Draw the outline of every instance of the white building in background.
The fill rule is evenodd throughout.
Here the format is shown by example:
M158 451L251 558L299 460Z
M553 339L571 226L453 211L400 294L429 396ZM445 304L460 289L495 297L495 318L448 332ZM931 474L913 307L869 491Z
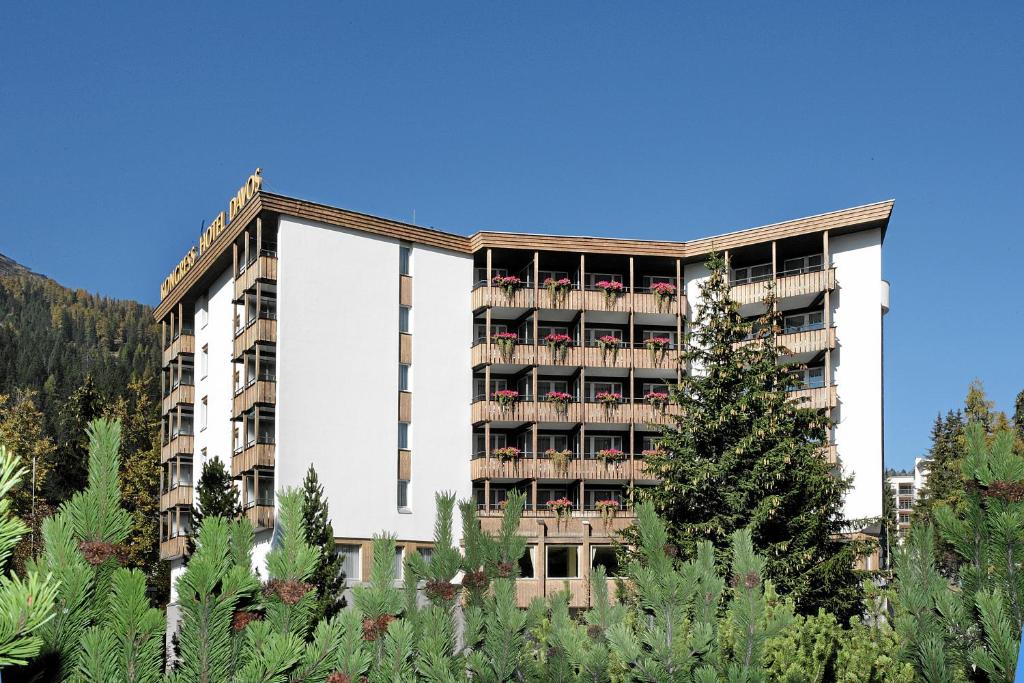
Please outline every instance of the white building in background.
M887 474L887 480L892 492L894 500L894 508L897 519L897 532L900 543L905 538L911 527L914 505L922 494L926 485L929 473L930 459L922 457L917 457L912 470L894 471L890 470Z
M658 484L645 469L644 452L657 448L658 426L674 418L653 399L689 369L678 361L678 345L693 318L699 281L708 275L703 263L712 249L726 253L735 296L747 316L760 314L766 282L774 282L784 323L783 343L803 366L801 396L837 423L821 455L854 481L846 501L847 518L879 517L882 511L883 321L889 290L882 278L882 246L893 203L888 201L692 241L674 242L482 232L466 237L264 192L256 174L232 202L231 221L221 215L165 282L156 316L163 329L161 555L172 562L172 580L180 576L186 559L193 486L206 459L218 457L230 466L260 545L259 564L273 536L277 489L300 485L308 466L314 465L327 494L338 544L350 581L368 578L372 534L384 530L398 534L399 557L412 549L430 552L437 491L455 491L461 499L475 499L483 526L494 528L510 490L528 495L522 531L531 541L521 564L520 600L570 588L573 606L586 606L591 567L614 564L614 533L631 523L630 489ZM547 503L565 498L573 512L558 519ZM614 354L601 347L601 337L618 339ZM618 508L609 521L600 510Z

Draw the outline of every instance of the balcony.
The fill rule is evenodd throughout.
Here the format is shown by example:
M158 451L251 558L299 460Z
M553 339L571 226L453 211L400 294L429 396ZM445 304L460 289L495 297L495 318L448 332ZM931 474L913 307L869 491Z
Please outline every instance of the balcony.
M667 298L661 298L641 287L635 287L632 293L627 286L614 297L606 296L604 291L596 288L581 289L576 285L567 291L552 292L542 286L535 290L532 285L521 286L509 294L497 286L489 288L485 284L472 289L471 299L472 309L477 310L488 307L522 309L540 309L570 311L587 310L605 312L627 313L631 311L645 314L671 316L686 313L686 299L675 294Z
M801 400L800 406L820 410L833 409L837 405L836 386L823 387L800 389L789 392L789 397L794 400Z
M606 349L596 345L583 347L583 365L591 367L622 368L629 368L633 362L633 349L629 348L628 342L622 342L619 346Z
M234 394L232 405L232 413L233 419L237 419L243 414L258 404L268 405L276 403L276 381L272 379L260 379L251 381L242 389Z
M234 280L234 295L236 301L240 299L245 291L249 290L259 281L271 282L277 279L278 260L275 252L264 250L260 255L241 270Z
M618 539L617 533L633 525L635 514L630 510L619 510L611 520L605 520L599 511L585 510L574 510L568 518L560 519L552 512L545 510L532 510L526 509L520 521L518 533L532 540L543 538L549 543L575 542L579 543L585 535L585 525L591 527L586 535L592 542L607 543L613 538ZM478 511L482 529L487 532L498 533L504 513L500 510L492 509ZM547 527L546 535L542 527Z
M537 307L543 309L564 310L577 311L582 309L583 305L583 293L575 286L567 291L560 291L552 292L543 286L538 290L537 301Z
M249 322L245 328L237 332L233 344L233 353L235 361L240 359L244 353L258 343L276 343L277 337L277 318L259 317Z
M606 295L604 291L594 288L587 288L583 293L583 303L584 309L591 311L629 313L631 304L630 297L627 286L622 292L613 296Z
M256 531L260 531L273 528L274 524L274 507L271 501L265 501L269 504L251 504L245 509L243 514L252 524Z
M658 477L654 475L645 459L636 456L633 461L633 477L634 481L646 481L651 482L658 481Z
M787 350L787 356L812 355L827 349L834 349L836 341L834 327L826 328L822 327L817 329L813 329L785 332L777 336L777 345ZM752 345L757 342L755 338L738 343L736 346Z
M271 438L251 442L242 448L237 448L232 458L232 475L236 477L257 467L273 468L275 464L275 445Z
M533 365L535 356L535 347L531 344L515 344L507 354L498 344L493 343L489 345L485 342L479 342L471 348L471 362L474 367L485 364Z
M672 426L676 424L678 416L681 416L681 408L677 405L671 403L664 406L657 406L638 398L633 405L633 422L639 424L664 425Z
M481 285L472 290L471 301L473 310L489 307L525 309L533 308L535 300L533 286L521 286L514 289L510 293L500 287Z
M798 272L790 275L780 274L776 280L775 295L780 301L784 299L809 295L815 295L826 290L833 290L835 286L835 268L806 272ZM762 281L735 285L731 287L731 296L742 305L757 304L762 303L767 292L767 285L772 279L767 279Z
M550 346L542 341L536 348L536 364L542 366L552 366L575 367L580 366L586 349L576 346L572 346L561 348L554 348Z
M580 403L574 402L564 405L546 401L534 401L524 398L509 406L503 406L494 401L478 400L471 404L471 419L473 423L488 422L539 422L562 423L579 423L582 411Z
M639 287L634 289L632 296L632 308L635 313L641 313L671 315L686 315L686 300L676 294L666 298L660 298L651 292L643 291Z
M471 478L475 480L484 479L493 479L520 480L533 478L536 470L535 462L530 454L524 453L518 457L505 459L492 456L488 457L484 456L474 457L471 461Z
M626 399L615 403L589 402L584 403L584 422L609 423L629 423L633 421L632 406Z
M195 336L190 332L186 333L182 333L172 339L170 343L163 349L162 358L162 365L166 366L173 360L182 354L195 354Z
M161 494L160 499L160 510L167 510L171 508L180 506L191 507L193 500L193 486L179 485Z
M192 455L194 451L194 436L190 433L178 433L172 435L161 447L161 463L165 463L173 457L179 455Z
M160 560L169 560L183 557L187 551L187 544L188 540L187 536L181 535L164 540L160 542Z
M169 393L163 397L161 406L162 414L166 414L179 404L188 404L190 405L194 403L194 386L191 384L179 383L171 389Z
M838 462L837 449L836 445L832 444L819 448L818 451L819 455L830 465L834 465Z

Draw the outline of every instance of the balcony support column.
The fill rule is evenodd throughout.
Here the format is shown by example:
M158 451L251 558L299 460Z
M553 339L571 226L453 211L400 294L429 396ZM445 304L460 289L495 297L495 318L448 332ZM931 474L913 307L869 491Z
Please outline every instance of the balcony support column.
M487 281L486 285L487 289L487 295L486 300L488 304L488 308L493 300L493 276L492 267L493 251L491 247L486 250L486 277Z
M531 490L530 505L525 508L535 512L539 510L538 497L538 482L535 476L530 482Z
M589 607L593 605L593 600L590 588L591 562L590 551L591 537L593 533L592 525L589 520L585 519L581 522L582 532L582 539L580 563L580 576L584 590L584 607Z
M579 277L580 279L580 288L581 292L586 292L585 260L585 256L582 252L580 255ZM584 301L586 299L586 295L581 293L581 297Z
M484 512L490 512L490 479L485 477L484 482Z
M256 216L256 258L258 259L262 251L262 220L260 216Z
M539 251L534 251L533 256L533 266L532 270L533 288L534 292L533 297L533 302L532 302L534 310L536 310L539 302L539 290L540 286L539 279Z
M629 303L630 320L632 321L632 314L635 309L634 265L634 264L634 257L630 255L629 260ZM631 325L631 338L632 336L632 323Z
M533 482L536 483L536 475L538 471L538 459L539 455L538 450L538 436L539 426L536 422L531 425L531 449L533 456Z
M544 519L540 518L534 518L538 526L537 533L537 539L538 541L536 546L537 558L534 569L539 591L538 595L542 597L546 597L546 583L547 579L546 572L547 568L546 557L546 546L547 526Z

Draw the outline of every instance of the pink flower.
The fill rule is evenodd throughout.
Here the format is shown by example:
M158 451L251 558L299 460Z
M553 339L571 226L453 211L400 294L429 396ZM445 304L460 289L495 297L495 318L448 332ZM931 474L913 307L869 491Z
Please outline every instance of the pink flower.
M669 395L664 392L649 392L644 395L644 399L651 403L664 403L668 401Z
M570 279L566 277L557 279L548 277L542 282L545 287L570 287L572 283Z
M521 451L518 447L511 446L497 448L492 451L492 455L501 459L512 459L517 458L521 455Z
M573 504L568 498L563 497L558 499L554 499L547 502L547 507L552 511L559 513L565 513L571 511Z
M520 285L522 281L519 277L512 275L505 276L497 275L493 279L493 283L502 287L512 287Z
M595 399L599 402L606 403L619 403L622 399L622 394L617 392L599 392L595 395Z
M605 499L594 502L597 509L602 509L606 508L617 509L620 507L620 502L616 500L612 499Z
M667 452L662 448L658 447L653 449L647 449L643 450L641 454L643 457L662 456L667 455Z
M623 283L616 281L612 281L602 280L595 283L595 287L596 287L607 292L621 292L625 289Z
M519 398L519 392L515 390L509 390L498 390L493 393L493 398L499 400L505 399L506 400L515 400Z
M664 296L669 296L675 294L676 288L674 284L667 282L656 282L651 285L650 290L655 293Z
M573 339L567 334L555 333L547 334L544 339L546 343L554 345L570 345Z
M618 346L622 341L620 338L613 335L605 335L600 337L599 337L598 341L602 344L606 346Z
M518 334L513 332L498 332L493 335L493 339L496 341L501 340L514 341L518 341Z
M572 394L565 392L555 391L547 392L546 400L550 402L556 402L567 403L572 400Z
M672 341L669 337L649 337L643 341L650 348L663 348L671 345Z

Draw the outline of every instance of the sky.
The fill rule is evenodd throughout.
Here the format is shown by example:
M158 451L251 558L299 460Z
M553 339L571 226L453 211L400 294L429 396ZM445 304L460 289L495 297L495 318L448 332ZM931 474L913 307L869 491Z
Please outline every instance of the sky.
M5 7L0 36L0 252L68 286L156 304L161 281L256 166L263 168L265 190L466 234L486 228L680 241L891 198L897 200L884 247L884 274L892 284L892 310L885 320L887 466L905 467L927 450L935 414L960 405L972 378L980 378L997 407L1009 411L1024 382L1021 358L1024 154L1024 4L932 3L667 3L541 2L233 3L13 4Z

